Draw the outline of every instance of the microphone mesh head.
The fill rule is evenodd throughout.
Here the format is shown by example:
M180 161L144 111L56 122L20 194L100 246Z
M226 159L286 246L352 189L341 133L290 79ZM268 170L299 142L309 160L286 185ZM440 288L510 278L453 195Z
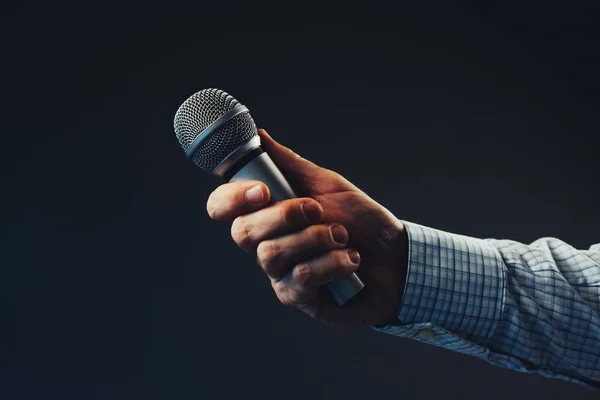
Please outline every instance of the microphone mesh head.
M187 150L192 143L207 127L233 108L240 104L237 100L224 91L217 89L204 89L192 95L179 107L174 119L174 127L177 138L183 149ZM211 172L234 150L257 134L255 123L248 112L244 112L233 117L213 132L201 142L191 158L194 163L205 171Z

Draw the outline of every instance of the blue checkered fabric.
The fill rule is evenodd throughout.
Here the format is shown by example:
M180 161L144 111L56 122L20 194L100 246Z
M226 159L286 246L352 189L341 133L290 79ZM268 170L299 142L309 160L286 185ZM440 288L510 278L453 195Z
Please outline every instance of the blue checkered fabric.
M509 240L480 239L449 233L402 220L408 233L409 247L408 269L403 298L397 316L401 324L372 328L379 331L416 340L480 358L494 365L553 378L561 379L599 389L600 385L600 243L587 250L578 250L557 238L542 238L528 245Z

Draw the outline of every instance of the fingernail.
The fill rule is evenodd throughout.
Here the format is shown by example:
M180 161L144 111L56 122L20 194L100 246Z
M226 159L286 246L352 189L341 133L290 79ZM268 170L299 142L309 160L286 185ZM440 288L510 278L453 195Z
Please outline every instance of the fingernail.
M314 223L319 222L321 217L321 211L320 207L317 203L313 202L308 202L310 203L305 203L301 205L301 208L303 213L305 217L309 222Z
M246 191L246 198L247 202L253 205L260 205L264 202L264 197L260 185L257 185L253 187Z
M348 237L346 229L343 226L339 225L335 225L330 228L332 237L334 241L340 244L346 244Z
M347 251L348 257L353 264L359 264L360 262L360 256L358 252L354 250Z

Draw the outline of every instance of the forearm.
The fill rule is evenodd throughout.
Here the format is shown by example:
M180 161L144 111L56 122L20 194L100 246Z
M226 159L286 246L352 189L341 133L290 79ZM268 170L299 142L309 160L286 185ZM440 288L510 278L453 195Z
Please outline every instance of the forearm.
M385 332L414 339L478 357L493 364L525 372L535 372L545 376L566 379L580 383L600 380L600 286L600 253L579 251L556 239L541 239L528 246L509 240L478 239L449 233L403 221L408 235L408 267L402 302L398 311L398 324L374 328Z

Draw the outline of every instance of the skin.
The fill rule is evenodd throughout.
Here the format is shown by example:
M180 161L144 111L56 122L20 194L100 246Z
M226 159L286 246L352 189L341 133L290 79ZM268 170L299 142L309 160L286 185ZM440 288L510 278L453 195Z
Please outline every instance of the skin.
M281 170L297 193L302 193L303 197L270 204L270 194L266 185L258 181L239 181L222 184L213 191L207 200L207 212L213 220L231 222L231 236L238 246L248 252L256 254L258 264L270 279L274 290L281 303L297 308L311 317L329 324L345 326L379 326L398 322L396 318L406 277L408 240L403 224L389 211L336 172L315 165L274 140L264 130L258 129L262 146ZM349 276L352 272L356 272L366 286L361 292L342 306L338 306L328 292L326 284L333 279ZM338 240L342 243L335 242L331 229L337 225ZM254 199L248 193L254 186L259 188ZM356 257L354 263L350 256L353 252Z

